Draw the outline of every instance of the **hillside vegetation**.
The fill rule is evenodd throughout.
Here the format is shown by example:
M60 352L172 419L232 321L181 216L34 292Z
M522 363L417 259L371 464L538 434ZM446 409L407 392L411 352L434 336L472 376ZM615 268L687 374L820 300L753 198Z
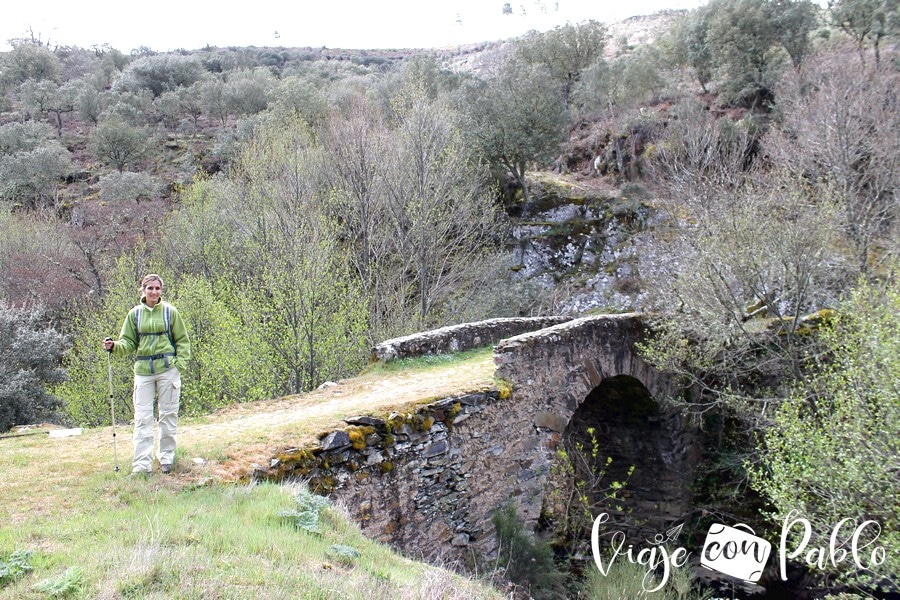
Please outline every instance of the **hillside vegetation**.
M826 11L809 0L713 0L691 12L669 12L612 25L587 20L515 39L448 50L369 51L299 48L207 48L166 53L52 46L37 38L16 40L0 58L0 389L0 430L42 421L98 427L109 424L108 383L100 339L117 334L143 274L157 272L191 332L195 353L184 379L182 414L199 418L224 407L301 394L362 371L377 341L439 326L491 317L638 309L651 313L654 336L640 351L653 366L675 373L692 391L684 406L703 426L709 459L695 487L697 511L745 522L776 523L798 506L823 525L835 517L877 520L885 531L898 531L896 448L875 441L897 439L896 330L888 325L897 311L899 139L896 2L834 0ZM835 474L827 483L816 465L790 460L795 431L810 431L808 452ZM885 582L826 566L813 577L872 590ZM115 389L130 389L131 364L116 359L111 365ZM845 462L845 448L865 448L865 462ZM835 437L830 433L849 413L861 417ZM125 394L115 400L123 421L132 410ZM870 352L867 365L851 359L854 347Z

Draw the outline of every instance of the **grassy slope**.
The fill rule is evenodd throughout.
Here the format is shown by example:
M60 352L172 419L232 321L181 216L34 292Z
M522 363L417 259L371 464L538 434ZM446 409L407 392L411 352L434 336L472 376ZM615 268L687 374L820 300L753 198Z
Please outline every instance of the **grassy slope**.
M174 476L153 475L149 480L127 478L131 454L131 426L117 426L117 445L121 473L115 473L111 427L87 430L79 437L55 439L40 435L0 440L0 560L18 549L31 551L34 571L0 590L0 598L46 598L35 586L43 579L59 580L72 566L83 569L82 582L74 597L93 598L478 598L501 597L493 590L434 567L410 561L365 538L356 526L346 521L339 507L325 510L323 533L317 536L297 529L276 513L294 507L294 489L271 485L250 485L238 482L251 460L265 461L282 447L313 443L319 432L342 425L340 418L358 414L381 414L404 409L429 398L487 387L492 383L493 368L491 352L482 350L452 362L431 361L372 371L310 394L231 408L202 419L181 422L179 463ZM335 543L359 549L361 556L345 565L328 552Z

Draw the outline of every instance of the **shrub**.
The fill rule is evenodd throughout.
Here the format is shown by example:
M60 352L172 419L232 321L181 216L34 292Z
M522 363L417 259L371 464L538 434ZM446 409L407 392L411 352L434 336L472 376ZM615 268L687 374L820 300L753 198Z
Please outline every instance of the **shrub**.
M54 419L61 401L47 391L47 386L63 381L65 375L59 364L64 349L65 337L45 322L40 309L16 308L0 301L0 432L8 431L13 425L33 423L45 419Z
M508 579L512 582L527 588L532 598L536 600L567 597L564 585L566 577L555 563L553 551L549 544L533 538L525 529L518 517L515 505L509 502L497 510L491 518L500 544L497 566L505 572Z
M149 200L158 197L162 190L162 185L158 178L143 172L116 172L100 177L100 199L113 202L120 201L134 201Z

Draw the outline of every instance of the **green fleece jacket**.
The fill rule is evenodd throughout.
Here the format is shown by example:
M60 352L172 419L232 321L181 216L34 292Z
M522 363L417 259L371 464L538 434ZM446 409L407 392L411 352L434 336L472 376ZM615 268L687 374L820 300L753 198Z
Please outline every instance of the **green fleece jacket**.
M185 324L175 307L170 305L170 329L174 344L174 349L166 334L164 308L166 304L161 300L152 308L146 305L143 301L130 310L123 323L118 341L114 342L112 353L118 356L136 354L134 369L135 375L148 375L166 370L166 361L170 367L175 366L183 373L186 369L191 356L191 345ZM141 311L140 320L140 337L136 329L135 311ZM160 356L152 360L145 358L154 356ZM167 354L174 354L174 356L161 356Z

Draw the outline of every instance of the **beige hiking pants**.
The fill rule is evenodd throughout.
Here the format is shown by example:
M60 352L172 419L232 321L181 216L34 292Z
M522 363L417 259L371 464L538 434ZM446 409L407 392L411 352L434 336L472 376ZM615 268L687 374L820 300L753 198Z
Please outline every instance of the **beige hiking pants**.
M135 375L133 400L135 421L134 428L134 446L133 471L151 472L152 468L152 460L154 445L154 426L153 417L154 399L158 399L159 448L157 456L161 464L172 464L175 458L177 422L179 407L181 382L180 371L173 367L165 371L152 375Z

